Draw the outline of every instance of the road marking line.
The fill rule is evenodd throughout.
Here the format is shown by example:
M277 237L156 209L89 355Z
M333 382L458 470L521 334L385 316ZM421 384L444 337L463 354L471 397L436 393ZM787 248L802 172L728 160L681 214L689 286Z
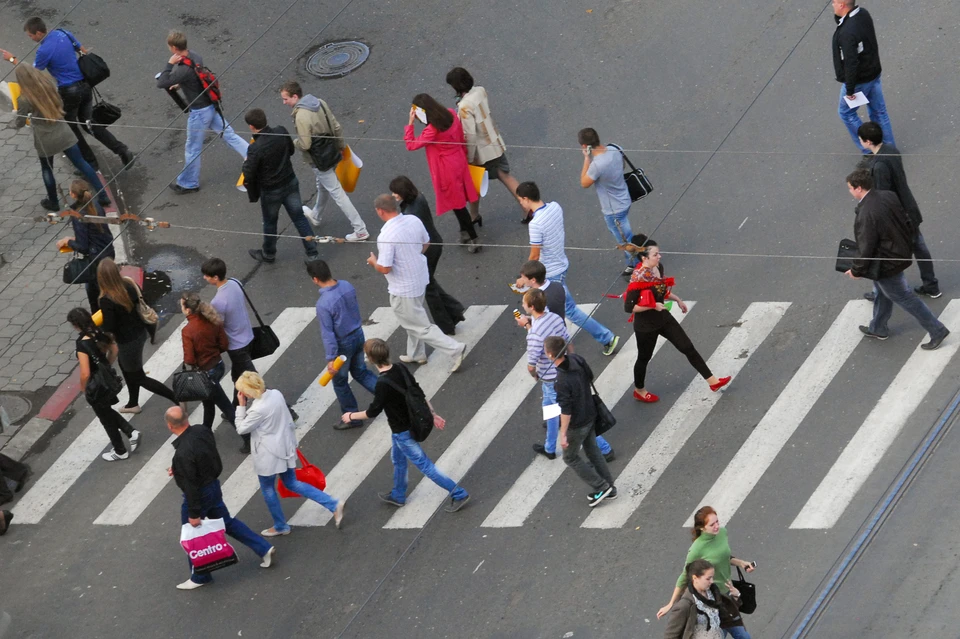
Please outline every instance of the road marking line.
M482 523L482 527L518 527L522 525L567 467L561 459L549 460L537 454L528 467L514 483L492 512ZM614 359L594 381L598 391L610 407L615 406L626 392L633 388L633 379L632 370L637 354L635 339L628 338ZM682 321L685 316L675 304L671 312L678 321ZM654 357L666 341L661 336L657 341L654 352ZM688 308L692 309L696 302L687 302Z
M298 399L294 407L299 416L295 431L299 443L336 401L336 397L332 382L325 387L319 385L319 374ZM237 514L260 489L258 476L254 469L254 461L252 455L247 457L222 485L223 500L231 513ZM372 324L363 327L365 339L377 338L386 340L400 327L395 314L390 307L383 307L375 310L371 316ZM318 367L323 362L318 359ZM324 364L321 375L326 369Z
M951 336L937 351L927 352L917 347L850 441L797 517L790 525L790 529L827 529L834 525L878 464L912 414L921 403L960 347L960 340ZM960 333L960 300L951 300L939 318L955 335Z
M366 427L357 441L327 475L327 493L339 500L348 499L391 448L391 433L385 415L381 415ZM465 312L467 320L462 324L462 332L456 336L458 340L468 345L468 349L473 349L507 307L503 305L490 306L471 306ZM431 398L449 377L450 359L434 353L427 364L420 367L415 374L418 382L427 398ZM297 526L323 526L332 518L332 514L315 502L306 501L288 523Z
M857 326L870 323L873 305L865 300L849 301L773 404L698 505L709 504L729 522L811 410L863 338ZM683 526L692 527L694 512Z
M623 526L638 507L674 458L721 398L722 393L711 392L703 379L697 376L690 384L616 479L620 499L602 505L591 513L581 526L585 528L615 528ZM771 302L757 302L750 305L710 358L707 366L718 373L735 377L784 315L791 303Z
M171 444L175 438L171 434L138 472L94 521L98 525L132 525L172 479L166 472L172 462L174 450ZM315 316L315 309L311 307L286 308L271 324L281 342L276 352L255 362L258 371L263 375L273 366ZM228 395L232 395L233 385L228 369L220 385ZM198 405L190 416L190 423L199 424L202 420L202 405ZM182 342L178 335L175 343L182 362ZM222 421L218 408L212 429L217 428Z
M40 476L13 509L19 524L38 524L49 511L79 478L92 462L98 459L110 442L99 420L94 418L67 448L47 471ZM183 322L146 362L144 367L148 375L162 381L171 375L182 363L182 352L181 331L187 322ZM147 403L154 394L141 387L140 405ZM120 404L125 404L129 398L129 390L125 385L118 395ZM133 415L123 415L129 421Z

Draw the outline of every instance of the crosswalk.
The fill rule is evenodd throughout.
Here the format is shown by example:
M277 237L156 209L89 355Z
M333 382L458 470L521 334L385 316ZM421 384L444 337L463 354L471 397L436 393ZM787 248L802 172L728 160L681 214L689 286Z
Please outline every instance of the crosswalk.
M762 418L698 502L681 504L681 516L709 503L730 521L761 483L775 474L777 459L845 368L855 361L862 336L856 326L869 322L871 306L861 299L843 305L824 333L815 337L798 361L781 362L793 375L764 411ZM899 371L811 495L800 495L790 528L824 530L835 526L960 347L960 340L949 339L934 353L916 349L905 362L891 362ZM609 435L620 460L613 467L620 498L588 512L576 523L585 529L617 529L629 524L652 492L671 490L663 475L687 450L728 392L711 393L703 379L696 375L675 398L661 394L662 417L631 450L618 441L617 428ZM456 481L469 481L468 472L490 472L484 454L508 443L506 427L517 420L520 407L540 406L539 388L527 371L525 353L500 375L484 375L480 370L468 370L478 405L464 425L451 424L445 432L442 452L435 457L436 467ZM95 463L109 442L96 418L81 430L46 471L37 476L13 510L20 523L41 525L85 473L98 473L103 466ZM532 460L504 475L504 467L494 470L505 480L498 494L484 496L472 509L484 508L481 528L519 528L539 514L567 467L560 461L531 454ZM734 377L733 390L739 377L765 374L751 369L752 356L769 348L770 337L795 307L790 302L750 302L735 323L717 329L718 344L706 360L713 371ZM140 466L125 485L99 488L115 495L100 513L74 525L131 526L144 521L147 508L165 491L174 491L167 472L173 452L169 436L144 460L139 452L126 463ZM390 484L390 477L372 477L390 449L390 430L383 414L358 432L350 448L327 469L327 492L340 500ZM618 415L639 415L630 396L637 344L625 334L615 357L591 359L599 394ZM329 435L314 428L324 417L332 422L338 409L333 387L317 384L322 365L316 363L293 406L299 415L295 436L307 446ZM270 383L272 369L286 370L288 361L303 359L302 335L316 321L313 307L291 307L278 314L272 325L282 344L275 354L257 361L258 369ZM404 507L393 512L383 525L384 529L417 529L426 525L448 495L431 481L417 481ZM502 347L491 328L513 321L505 305L470 306L456 336L472 350ZM232 513L242 511L260 491L252 459L247 457L221 475L225 502ZM167 379L182 363L180 324L149 358L145 367L155 378ZM435 397L449 380L450 361L437 353L414 372L427 397ZM366 337L399 338L402 332L390 308L377 308L364 325ZM333 515L313 502L305 501L290 519L293 526L325 526ZM960 335L960 300L952 300L940 316L952 333ZM688 301L689 313L671 310L679 322L698 314L704 306ZM653 354L656 368L664 341L661 337ZM156 402L143 390L140 404ZM201 408L191 414L191 423L199 423ZM679 516L675 525L690 525L692 513L685 522ZM228 375L221 384L226 391L232 386ZM577 344L591 343L578 336Z

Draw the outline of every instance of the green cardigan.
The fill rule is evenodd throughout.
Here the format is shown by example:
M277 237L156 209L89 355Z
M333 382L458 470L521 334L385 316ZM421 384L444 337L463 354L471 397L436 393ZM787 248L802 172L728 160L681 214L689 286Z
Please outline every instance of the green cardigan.
M716 535L704 532L693 542L689 549L684 563L684 567L696 559L704 559L710 562L715 568L714 582L723 594L730 594L726 584L731 577L731 563L732 554L730 548L726 529L721 527ZM686 574L684 569L677 580L676 587L682 590L686 585Z

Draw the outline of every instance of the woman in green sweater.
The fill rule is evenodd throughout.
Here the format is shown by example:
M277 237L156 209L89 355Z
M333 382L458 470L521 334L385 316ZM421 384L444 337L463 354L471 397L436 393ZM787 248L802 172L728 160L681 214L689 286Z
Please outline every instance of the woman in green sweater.
M693 531L693 542L688 551L684 566L698 559L705 559L715 567L715 583L723 594L728 594L727 582L731 579L731 565L740 567L750 574L755 568L755 563L732 557L726 529L720 527L718 515L712 507L704 506L695 513ZM684 570L678 579L671 600L656 613L658 619L667 614L686 589L686 574ZM750 636L742 625L724 630L735 639L750 639Z

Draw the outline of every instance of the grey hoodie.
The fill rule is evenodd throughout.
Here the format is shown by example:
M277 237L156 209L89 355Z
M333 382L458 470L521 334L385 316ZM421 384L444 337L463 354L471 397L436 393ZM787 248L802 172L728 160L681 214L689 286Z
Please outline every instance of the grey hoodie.
M296 147L304 152L304 160L312 166L313 162L309 152L312 136L328 136L332 135L337 138L338 146L342 151L346 146L342 132L342 128L325 103L314 95L303 95L293 109L293 117L298 137L295 141Z

